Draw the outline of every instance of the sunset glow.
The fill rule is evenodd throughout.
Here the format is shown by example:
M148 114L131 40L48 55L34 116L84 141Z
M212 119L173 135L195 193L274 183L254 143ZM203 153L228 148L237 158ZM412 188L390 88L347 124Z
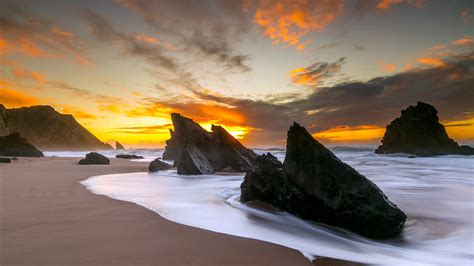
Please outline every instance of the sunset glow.
M295 120L308 127L313 135L324 142L379 143L387 124L399 115L400 110L421 100L435 105L450 135L461 143L474 141L472 80L474 73L472 5L467 1L385 0L381 1L305 0L288 1L264 0L224 1L148 1L88 1L72 4L67 1L27 1L22 4L7 0L0 11L0 103L9 108L37 105L52 105L58 112L73 114L78 121L103 141L117 141L132 147L163 147L172 126L169 114L176 112L193 119L209 131L212 124L221 125L247 146L282 146L288 126Z

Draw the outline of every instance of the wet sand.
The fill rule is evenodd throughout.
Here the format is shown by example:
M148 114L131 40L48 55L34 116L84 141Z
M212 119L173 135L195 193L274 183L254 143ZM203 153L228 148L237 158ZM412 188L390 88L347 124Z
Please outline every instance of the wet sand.
M134 264L151 265L312 265L309 261L298 252L284 247L264 242L225 235L173 223L146 209L132 203L115 200L89 192L78 182L91 176L106 174L147 171L148 164L119 159L111 159L111 165L77 165L78 158L43 158L35 159L21 158L9 164L0 164L0 265L44 265L99 264L128 265ZM314 265L340 265L337 261L326 259L314 261Z

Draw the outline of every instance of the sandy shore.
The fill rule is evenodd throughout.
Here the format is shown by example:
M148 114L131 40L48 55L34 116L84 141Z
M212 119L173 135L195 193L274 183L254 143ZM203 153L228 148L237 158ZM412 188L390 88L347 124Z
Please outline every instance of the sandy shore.
M0 164L0 222L1 226L0 243L0 265L53 265L89 264L128 265L134 264L151 265L312 265L309 261L296 251L269 243L225 235L173 223L146 209L131 203L119 201L93 194L80 185L79 181L95 175L146 171L148 164L127 161L113 158L109 166L98 165L86 166L77 165L78 158L47 158L35 159L21 158L9 164ZM323 259L315 262L316 265L334 265L335 261Z

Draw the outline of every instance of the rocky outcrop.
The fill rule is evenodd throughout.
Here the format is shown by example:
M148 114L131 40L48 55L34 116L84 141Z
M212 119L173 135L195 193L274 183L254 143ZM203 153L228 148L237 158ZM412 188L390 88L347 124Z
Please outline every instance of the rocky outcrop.
M44 157L43 153L39 150L33 145L29 143L26 139L22 137L20 133L15 132L7 136L0 137L0 156L7 156L30 157Z
M208 174L229 167L236 171L246 171L255 163L256 155L252 150L246 148L236 139L221 126L212 126L212 132L208 132L192 120L174 112L171 117L175 131L170 130L171 138L166 143L166 148L162 159L169 160L174 160L174 164L177 168L178 174Z
M157 158L150 163L149 168L149 172L155 172L163 170L167 170L172 168L172 165L168 164L169 163L164 162L158 158Z
M0 163L11 163L11 159L9 158L0 157Z
M125 150L125 147L117 141L116 140L116 144L115 149L118 150Z
M141 159L145 158L143 156L139 156L134 154L118 154L117 156L116 154L116 158L123 159Z
M248 171L241 186L241 201L248 201L257 200L269 203L283 210L305 219L345 228L364 236L372 238L387 238L396 236L401 233L407 216L390 201L378 187L364 176L348 165L339 160L334 154L317 141L302 127L295 123L290 128L288 133L286 157L283 164L270 154L258 156L256 165L252 170Z
M103 149L112 149L111 146L102 142L76 121L72 115L59 113L49 106L37 106L7 109L2 105L0 105L0 135L6 135L14 132L18 132L33 145L43 150L80 150Z
M85 159L82 159L77 163L81 165L100 164L110 164L110 160L106 157L98 153L94 152L89 152L91 153L86 154Z
M437 114L437 110L431 105L419 101L416 106L410 106L406 109L401 111L401 116L392 121L386 128L386 131L382 140L382 145L377 148L375 152L379 154L400 153L414 154L421 156L427 156L451 154L474 155L474 148L467 146L461 146L449 137L443 125L439 121Z

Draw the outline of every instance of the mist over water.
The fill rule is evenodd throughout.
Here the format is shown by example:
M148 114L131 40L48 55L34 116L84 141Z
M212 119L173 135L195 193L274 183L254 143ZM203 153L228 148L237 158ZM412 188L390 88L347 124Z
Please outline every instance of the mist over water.
M338 157L369 178L383 190L386 195L406 213L408 217L404 231L399 238L382 241L369 240L350 232L320 224L307 222L287 213L244 204L239 201L240 187L244 174L229 174L194 176L178 176L175 170L153 173L140 173L109 175L92 177L81 182L87 188L97 194L105 195L112 198L136 203L149 209L174 222L222 233L265 241L278 244L301 251L306 257L324 256L366 263L392 265L423 265L427 264L448 265L473 265L474 258L474 156L444 156L424 158L409 158L405 155L382 156L374 154L372 149L339 147L332 149ZM284 151L271 150L279 159L284 160Z

